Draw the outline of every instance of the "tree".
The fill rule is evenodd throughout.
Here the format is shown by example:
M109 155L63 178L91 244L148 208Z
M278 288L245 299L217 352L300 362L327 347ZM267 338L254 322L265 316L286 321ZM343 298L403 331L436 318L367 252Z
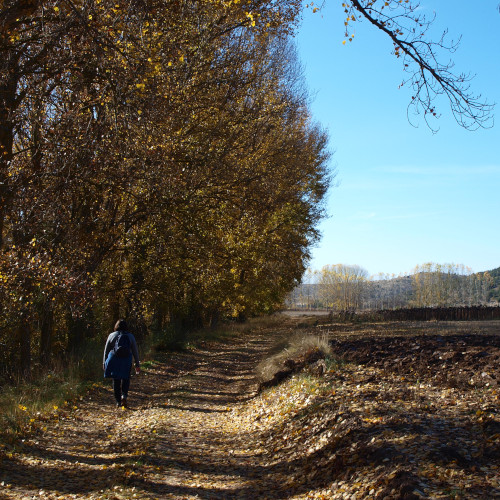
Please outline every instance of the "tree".
M323 300L328 307L342 313L351 313L356 311L362 304L368 274L366 270L359 266L349 266L341 264L324 266L321 270L319 281L320 292Z
M299 2L285 2L279 6L266 2L255 2L250 10L223 2L129 3L91 2L80 4L62 2L32 3L27 11L22 10L22 2L11 2L0 18L9 36L2 39L2 49L11 65L6 73L19 76L4 102L7 158L2 165L5 193L2 205L1 301L6 339L9 331L17 332L8 350L21 354L21 362L29 372L32 348L39 349L41 360L48 362L54 344L70 350L122 313L135 318L136 325L173 323L183 329L196 327L222 314L237 316L273 309L300 277L308 257L308 246L317 238L316 223L322 215L321 201L328 185L326 134L309 121L307 98L287 35L297 15Z
M492 279L488 273L473 273L471 269L463 265L426 263L415 268L412 275L414 292L413 304L418 307L441 307L464 306L480 305L488 302L488 293Z

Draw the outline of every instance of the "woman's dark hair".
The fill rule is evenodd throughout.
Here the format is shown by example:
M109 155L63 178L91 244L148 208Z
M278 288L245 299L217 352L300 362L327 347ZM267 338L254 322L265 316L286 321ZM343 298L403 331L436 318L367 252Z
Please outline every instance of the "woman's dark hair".
M115 327L115 331L126 331L128 327L126 321L123 319L119 319L116 323L114 329Z

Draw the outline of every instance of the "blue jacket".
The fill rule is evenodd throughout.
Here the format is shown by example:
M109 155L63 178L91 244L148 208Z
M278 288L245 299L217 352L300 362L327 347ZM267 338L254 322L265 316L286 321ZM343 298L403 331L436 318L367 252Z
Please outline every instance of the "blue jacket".
M129 356L122 358L115 356L113 348L116 340L120 332L116 331L109 335L105 346L103 359L104 377L106 378L123 379L129 379L132 363L132 356L135 360L136 367L140 366L138 350L136 341L134 335L129 332L124 332L128 335L131 342L131 352Z

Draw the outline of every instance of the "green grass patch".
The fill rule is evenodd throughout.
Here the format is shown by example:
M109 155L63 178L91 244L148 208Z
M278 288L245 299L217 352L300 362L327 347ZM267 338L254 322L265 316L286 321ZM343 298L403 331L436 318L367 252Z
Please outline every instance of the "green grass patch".
M224 325L224 324L219 327L203 329L192 332L187 335L186 344L187 349L192 346L195 347L201 342L216 342L223 341L227 339L235 336L237 331L232 325Z
M336 371L341 369L348 363L345 359L335 356L331 355L327 355L325 358L325 362L327 370L328 371Z

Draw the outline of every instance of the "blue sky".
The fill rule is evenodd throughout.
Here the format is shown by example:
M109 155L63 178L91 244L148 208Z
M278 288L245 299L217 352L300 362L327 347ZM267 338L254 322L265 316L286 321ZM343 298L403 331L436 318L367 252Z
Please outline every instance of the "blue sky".
M455 121L446 102L438 102L441 119L434 123L440 130L434 135L420 116L412 119L413 126L408 122L407 107L412 95L410 88L398 88L404 76L400 62L391 53L392 44L366 21L357 24L354 42L344 44L344 16L340 2L329 0L319 14L306 11L296 41L308 86L314 97L311 107L313 118L329 131L332 155L331 168L336 170L336 186L330 190L327 203L328 218L321 223L322 240L313 250L310 267L318 269L327 264L341 263L362 266L372 275L379 273L402 274L425 262L465 264L477 272L500 267L500 15L497 0L467 1L437 0L421 1L421 8L429 17L436 13L436 30L449 29L450 38L462 37L460 48L451 56L456 65L454 71L475 74L471 90L496 104L494 127L473 132L462 129Z

